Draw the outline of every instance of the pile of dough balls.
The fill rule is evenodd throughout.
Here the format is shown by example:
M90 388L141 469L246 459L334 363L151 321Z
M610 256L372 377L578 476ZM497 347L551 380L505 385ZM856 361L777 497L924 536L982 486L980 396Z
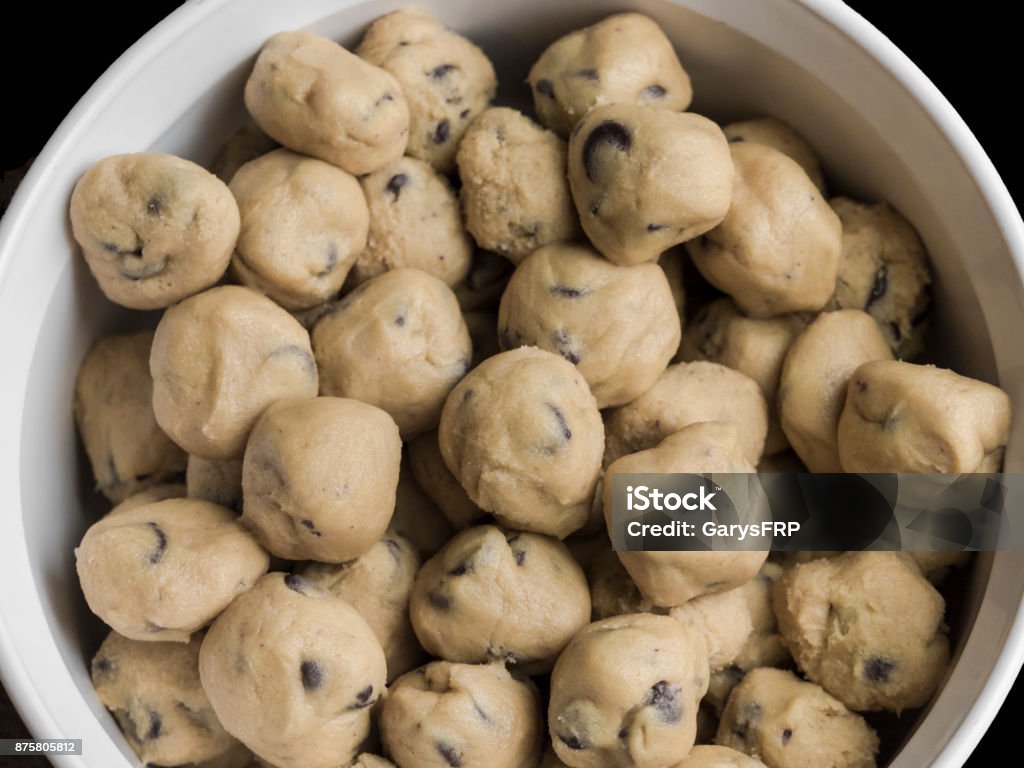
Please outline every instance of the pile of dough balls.
M945 679L951 656L942 583L965 558L937 553L611 552L606 529L611 481L618 472L985 472L999 469L1011 418L1009 397L997 387L922 363L932 281L926 251L912 224L889 204L828 195L821 163L807 140L773 116L721 125L688 109L695 88L669 40L652 18L617 14L554 41L525 74L534 113L493 105L497 75L485 52L422 9L402 9L373 21L354 51L307 30L276 33L259 51L243 94L252 122L230 138L211 168L158 152L102 158L83 174L69 201L73 234L102 292L122 308L164 311L154 331L103 337L83 356L75 386L74 413L98 490L115 506L87 529L75 554L84 599L111 631L91 661L97 695L144 763L229 768L727 768L874 768L881 743L866 714L924 708Z

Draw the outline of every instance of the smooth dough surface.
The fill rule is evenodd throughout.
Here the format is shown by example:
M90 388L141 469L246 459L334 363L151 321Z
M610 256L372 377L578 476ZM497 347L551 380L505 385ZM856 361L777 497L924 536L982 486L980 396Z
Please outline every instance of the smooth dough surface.
M730 748L712 745L698 745L693 748L687 758L672 768L767 768L761 761Z
M774 117L765 116L734 122L723 126L723 130L730 144L742 142L752 142L769 146L781 152L797 162L820 191L825 192L825 182L820 161L816 153L804 137L799 134L792 126Z

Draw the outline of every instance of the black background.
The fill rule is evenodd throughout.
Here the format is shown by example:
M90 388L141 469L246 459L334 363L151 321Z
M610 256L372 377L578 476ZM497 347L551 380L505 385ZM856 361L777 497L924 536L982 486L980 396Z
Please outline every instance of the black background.
M179 4L154 0L112 8L89 3L59 4L19 3L16 23L8 16L0 56L0 72L3 78L2 141L0 145L0 170L16 169L37 154L48 137L86 89L129 45ZM949 6L948 12L935 4L926 9L902 3L877 4L851 0L850 4L883 31L924 70L965 118L994 162L1019 206L1024 192L1024 181L1015 119L1011 113L1018 101L1020 41L1018 27L1006 11L998 12L993 5ZM1024 685L1018 683L992 728L968 763L971 767L1003 762L995 748L996 739L1012 743L1019 729L1016 716L1024 704ZM55 76L40 68L42 62L55 67Z

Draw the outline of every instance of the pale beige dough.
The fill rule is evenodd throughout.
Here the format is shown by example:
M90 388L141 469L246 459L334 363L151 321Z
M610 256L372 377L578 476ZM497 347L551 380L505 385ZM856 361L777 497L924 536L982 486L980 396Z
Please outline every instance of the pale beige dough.
M470 499L465 490L446 465L440 449L438 431L423 433L409 444L409 457L411 470L418 484L455 529L462 529L482 521L488 515Z
M423 558L428 558L437 552L454 534L454 529L448 519L428 493L421 487L414 473L411 457L413 453L411 447L403 455L396 494L395 508L389 529L410 541ZM413 441L413 445L432 435L435 444L434 451L438 464L447 472L436 446L436 432L431 432Z
M608 550L598 553L588 565L587 571L593 620L597 621L614 616L635 613L665 613L666 609L657 607L645 600L615 551Z
M367 753L363 753L357 757L349 768L395 768L394 764L385 758L375 755Z
M723 126L723 130L730 144L742 142L751 142L768 146L786 155L797 162L820 191L825 192L825 182L819 157L804 137L799 134L792 126L777 118L766 116L734 122Z
M247 121L227 138L218 151L210 166L211 172L227 184L241 166L279 147L279 145L251 121Z
M496 311L502 294L511 276L514 266L508 259L490 251L478 250L474 255L469 272L464 279L455 285L453 289L464 312L472 310Z
M127 498L110 509L106 517L159 501L170 499L187 497L187 486L182 484L163 484L150 487Z
M684 626L692 628L703 635L708 650L710 671L716 672L733 663L742 650L753 631L753 623L743 585L733 589L699 596L679 606L671 608L668 615Z
M188 497L209 501L224 507L241 511L242 501L242 459L212 460L190 455L187 462L186 481Z
M675 768L766 768L765 764L758 760L728 747L709 745L700 745L694 747L685 759L672 767Z

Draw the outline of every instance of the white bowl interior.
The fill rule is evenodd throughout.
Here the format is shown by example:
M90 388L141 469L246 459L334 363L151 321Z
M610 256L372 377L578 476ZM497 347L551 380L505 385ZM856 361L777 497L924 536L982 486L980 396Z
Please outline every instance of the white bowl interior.
M90 489L90 473L75 436L70 408L74 371L92 340L117 328L154 324L155 316L120 310L104 301L73 246L66 215L68 194L76 178L96 159L117 152L157 149L206 162L242 119L241 87L261 40L278 30L306 25L345 44L355 44L367 22L401 2L352 3L318 0L211 0L186 7L137 47L94 90L44 154L7 222L0 260L0 326L9 329L6 371L0 378L0 487L5 501L0 556L0 646L4 651L4 679L37 736L86 737L86 755L61 762L109 768L137 762L92 691L87 664L105 630L86 609L75 577L73 551L86 527L106 508ZM723 121L767 112L786 119L808 138L824 159L832 189L869 199L888 199L915 223L930 251L937 281L930 357L961 372L1001 384L1019 402L1024 402L1022 347L1007 329L1024 327L1024 292L1010 246L1018 222L989 210L1000 189L982 161L957 154L961 128L913 101L908 86L856 44L866 33L853 13L825 0L763 0L757 3L580 0L556 3L528 0L502 4L434 0L420 3L478 42L493 58L500 74L502 102L527 107L526 71L542 49L558 35L615 11L636 9L655 17L673 40L696 85L694 109ZM1004 553L977 559L961 620L985 629L962 635L960 661L943 693L893 765L957 765L992 717L980 708L968 715L968 705L980 696L1014 626L1024 580L1018 557ZM1022 427L1016 423L1006 459L1010 471L1024 464ZM1017 669L1020 645L1012 642L1000 669ZM928 91L905 65L900 76ZM958 728L957 747L945 748Z

